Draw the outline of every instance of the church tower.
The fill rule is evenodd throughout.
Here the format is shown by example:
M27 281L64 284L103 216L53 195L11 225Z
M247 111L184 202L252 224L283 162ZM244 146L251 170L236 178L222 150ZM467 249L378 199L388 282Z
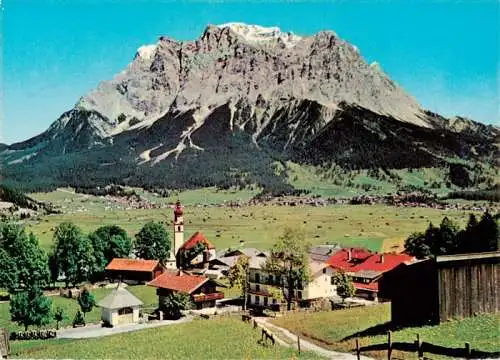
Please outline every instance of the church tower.
M183 208L179 200L178 200L175 207L174 212L174 242L173 247L174 251L173 255L176 256L180 247L184 244L184 231L183 212Z
M180 247L184 244L184 233L183 212L183 208L179 200L178 200L174 209L174 219L173 223L174 229L174 235L172 247L170 251L170 255L168 260L166 264L167 268L172 269L177 269L177 261L176 257Z

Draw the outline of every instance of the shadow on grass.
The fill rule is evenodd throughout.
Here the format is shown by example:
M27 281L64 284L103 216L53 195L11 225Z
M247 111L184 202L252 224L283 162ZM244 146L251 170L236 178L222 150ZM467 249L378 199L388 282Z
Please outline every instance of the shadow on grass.
M402 328L393 325L389 322L384 323L376 325L361 331L357 332L346 337L341 340L341 341L345 341L357 338L368 337L380 335L385 335L390 331L395 331Z

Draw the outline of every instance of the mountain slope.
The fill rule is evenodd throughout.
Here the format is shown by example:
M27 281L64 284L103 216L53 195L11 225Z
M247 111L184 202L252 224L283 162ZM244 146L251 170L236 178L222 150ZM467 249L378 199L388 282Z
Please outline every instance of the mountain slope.
M289 160L319 166L334 162L348 169L421 167L448 166L449 158L462 158L474 162L494 161L498 151L498 128L483 125L464 118L447 119L425 110L386 75L377 64L368 65L355 47L342 40L334 32L322 32L310 37L302 37L273 28L231 23L219 26L209 26L196 41L177 42L162 36L156 44L141 47L128 67L111 80L103 82L92 92L82 97L73 109L65 113L45 132L38 136L0 151L6 177L22 184L35 177L41 184L67 185L119 183L176 187L257 183L266 186L286 183L286 178L276 170L275 164Z

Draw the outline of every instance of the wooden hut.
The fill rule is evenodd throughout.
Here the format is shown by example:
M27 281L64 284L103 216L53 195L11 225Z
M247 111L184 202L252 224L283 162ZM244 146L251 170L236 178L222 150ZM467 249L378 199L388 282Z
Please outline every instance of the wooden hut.
M457 318L471 317L483 313L496 313L500 311L500 251L495 252L439 256L434 259L429 259L410 264L403 263L384 275L379 284L379 295L391 299L391 318L393 323L399 325L412 325L428 323L434 324Z

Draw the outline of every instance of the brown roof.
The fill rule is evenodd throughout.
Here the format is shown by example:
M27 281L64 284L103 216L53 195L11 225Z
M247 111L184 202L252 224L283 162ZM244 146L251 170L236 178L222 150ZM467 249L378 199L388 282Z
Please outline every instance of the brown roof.
M186 293L190 294L197 289L202 285L210 279L204 276L190 275L183 272L179 272L167 271L150 282L147 285L159 288L172 290Z
M125 258L114 258L107 266L104 270L112 270L131 271L146 272L150 272L154 270L159 264L158 260L129 259Z

